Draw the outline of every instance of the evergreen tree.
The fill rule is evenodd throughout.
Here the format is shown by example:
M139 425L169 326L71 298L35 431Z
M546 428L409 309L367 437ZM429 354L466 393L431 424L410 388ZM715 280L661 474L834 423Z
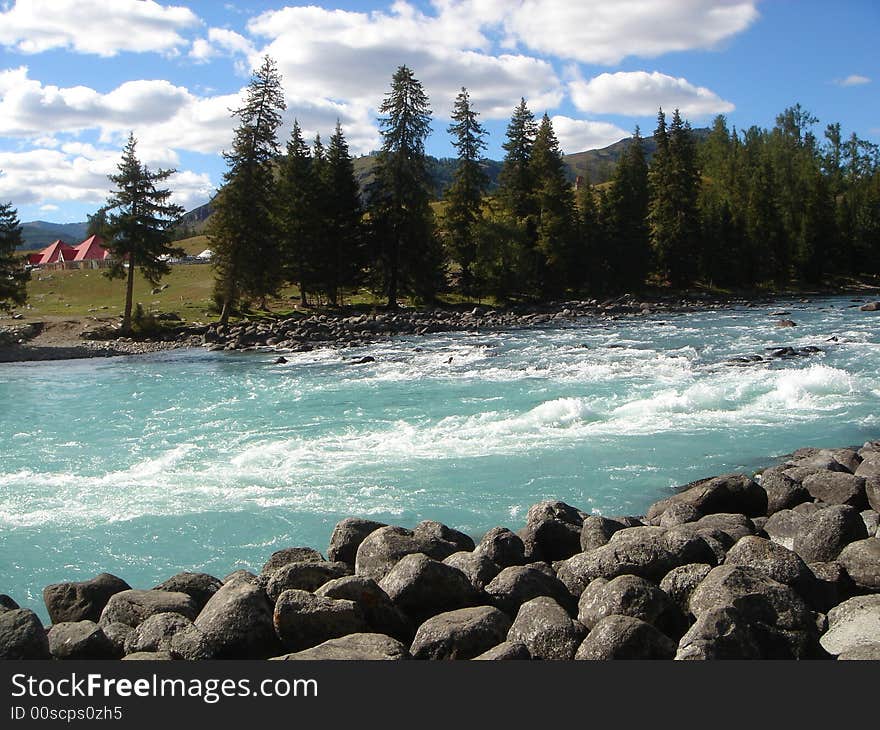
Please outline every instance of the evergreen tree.
M578 247L573 285L578 288L591 294L601 291L607 278L606 260L604 255L605 243L601 214L601 199L597 200L597 192L585 174L577 195L578 227Z
M0 204L0 309L9 311L13 306L25 304L26 298L26 283L29 277L24 267L23 257L16 254L17 250L23 243L21 226L17 215L17 211L10 202Z
M355 174L354 163L339 121L329 142L323 173L323 209L324 217L323 228L328 245L327 258L328 264L325 268L323 286L332 304L337 305L343 288L356 285L363 262L363 214L358 183Z
M171 190L156 187L177 171L161 169L153 173L137 159L136 152L136 141L132 133L129 138L118 166L118 174L109 176L115 187L105 206L106 211L111 212L107 220L106 232L108 236L105 246L113 255L115 262L107 274L112 278L127 278L122 330L127 332L131 330L134 276L135 269L139 269L146 280L155 286L171 270L166 258L183 255L183 251L171 245L171 231L185 211L181 206L170 203Z
M430 206L431 188L424 143L430 131L431 112L428 99L420 83L407 66L400 66L393 76L391 89L380 106L380 125L383 141L376 168L376 189L371 202L371 222L379 256L383 288L387 295L389 309L396 308L399 293L410 293L424 300L433 300L442 278L442 254L434 229L433 214Z
M638 290L643 287L651 265L651 251L647 221L649 197L648 190L648 172L643 141L637 126L632 139L621 156L615 171L602 208L607 246L606 258L609 277L606 289L613 292Z
M224 184L213 201L214 212L209 229L209 235L214 253L215 281L215 297L222 306L221 322L226 323L233 308L242 297L255 299L264 304L267 297L277 291L284 277L280 262L280 236L274 208L274 162L278 154L277 131L282 122L281 113L286 107L280 76L274 61L266 55L260 68L254 71L248 87L245 104L233 113L239 119L231 151L223 154L229 168L224 175Z
M304 140L298 120L294 120L291 136L287 144L286 155L281 161L277 189L279 197L278 205L282 255L286 279L297 283L300 291L301 305L306 306L308 302L308 292L314 291L316 260L319 254L317 246L318 232L323 223L317 207L320 197L311 151Z
M549 116L545 113L540 124L533 146L529 169L534 187L534 207L536 215L536 250L539 254L537 272L539 277L535 292L543 298L561 295L567 287L573 285L576 272L575 249L575 219L573 190L567 179L564 159Z
M538 131L534 116L528 107L523 97L514 111L506 133L507 140L502 146L506 153L499 176L498 197L509 213L519 220L524 221L533 215L534 187L530 167L533 146Z
M460 287L465 295L473 294L473 267L477 253L476 229L482 217L483 193L488 183L488 178L481 164L483 151L486 147L485 131L478 120L478 113L471 107L469 94L463 87L454 104L451 124L448 129L458 154L458 162L451 185L446 194L447 205L445 219L445 224L449 248L453 258L461 267Z

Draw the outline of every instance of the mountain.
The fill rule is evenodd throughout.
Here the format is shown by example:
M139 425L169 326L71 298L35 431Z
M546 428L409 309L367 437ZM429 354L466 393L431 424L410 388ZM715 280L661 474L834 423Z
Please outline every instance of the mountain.
M59 239L66 243L77 244L81 242L86 238L88 223L76 223L60 224L43 221L35 221L22 223L22 235L24 243L21 250L42 249Z

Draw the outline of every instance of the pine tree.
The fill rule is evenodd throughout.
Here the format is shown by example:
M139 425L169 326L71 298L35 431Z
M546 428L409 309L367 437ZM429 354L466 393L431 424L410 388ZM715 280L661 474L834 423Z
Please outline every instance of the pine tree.
M339 302L342 289L356 285L363 263L364 251L363 213L358 182L355 173L354 164L341 125L337 120L335 131L328 145L323 177L324 213L324 229L329 248L324 287L331 303L335 305Z
M473 295L473 268L477 251L476 229L482 218L483 194L489 180L482 166L482 153L486 148L485 131L478 119L478 113L472 108L467 90L462 88L454 103L451 124L448 129L458 154L458 163L453 176L453 181L446 194L446 205L445 226L452 258L461 266L460 287L465 295Z
M597 199L596 191L588 176L584 175L577 195L578 229L578 250L575 257L576 263L572 282L576 288L593 294L602 290L607 277L607 272L604 251L606 244L604 239L600 203Z
M544 299L562 294L566 288L572 285L576 268L575 253L575 211L573 190L567 179L563 156L549 116L545 113L536 135L529 164L529 170L534 188L534 208L536 216L536 250L540 255L538 262L538 279L534 292Z
M136 268L154 286L171 270L166 258L183 255L183 251L171 244L171 231L185 211L182 207L169 202L172 191L156 187L174 174L175 170L159 170L153 173L136 157L136 138L131 134L123 151L122 159L117 168L119 174L108 176L115 186L104 208L108 213L106 232L108 236L105 246L112 253L115 263L108 273L111 278L127 278L122 330L127 332L131 330L134 276Z
M425 150L425 141L430 132L431 112L428 99L420 83L407 66L400 66L393 76L391 89L379 107L381 131L383 142L376 169L376 189L371 202L371 221L374 238L378 246L383 289L387 293L388 309L396 309L399 293L409 293L425 300L433 300L442 277L442 255L434 228L433 215L430 205L431 187Z
M606 257L609 275L606 290L614 292L638 290L643 287L651 265L651 251L647 221L649 197L648 190L648 170L645 157L644 144L637 126L632 139L621 156L615 171L602 208L607 246Z
M278 205L282 258L284 262L285 278L296 283L299 287L301 303L305 307L308 302L308 292L313 291L315 260L317 256L317 233L323 222L317 209L319 193L311 152L302 135L298 120L294 120L291 136L287 144L286 153L279 166L279 178L277 188L279 198Z
M260 68L254 71L248 87L245 104L233 113L239 120L231 151L223 154L229 168L224 175L224 184L213 201L214 214L208 231L214 253L215 281L215 297L222 306L221 322L226 324L233 308L242 297L255 299L264 304L267 297L277 291L284 277L280 263L280 236L274 208L274 162L278 155L277 131L282 122L281 113L286 107L281 79L274 61L267 55Z
M0 309L9 311L13 306L25 304L26 298L26 283L29 277L24 267L23 257L16 254L17 250L23 243L21 226L17 215L17 211L10 202L0 204Z
M533 194L534 190L533 179L529 167L533 147L537 133L537 127L534 116L527 106L525 99L521 98L519 105L515 109L506 131L507 140L502 146L506 153L499 176L498 198L509 212L517 219L524 221L533 214Z

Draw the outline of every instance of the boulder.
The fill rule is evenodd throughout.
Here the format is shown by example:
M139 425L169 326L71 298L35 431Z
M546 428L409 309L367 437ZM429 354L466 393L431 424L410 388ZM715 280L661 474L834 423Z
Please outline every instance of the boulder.
M828 612L828 630L820 639L821 646L830 654L835 656L850 652L860 647L877 643L880 636L880 595L853 597Z
M760 484L767 494L768 506L766 515L770 516L782 510L790 509L811 499L810 494L802 484L781 472L766 473L762 478Z
M785 509L777 512L770 516L764 526L764 531L773 542L782 546L793 551L795 537L798 531L807 518L803 515L791 509Z
M127 590L113 595L102 612L99 622L102 625L119 622L135 627L151 616L160 613L177 613L191 620L195 619L199 612L195 601L188 595L183 593L153 590L149 591L137 590Z
M172 639L176 633L193 626L193 622L177 613L160 613L149 617L140 624L127 638L125 642L125 654L131 654L141 652L172 651Z
M510 618L496 608L481 606L441 613L429 619L418 628L410 650L413 657L417 659L444 660L462 660L471 659L504 642L511 627Z
M113 648L113 654L115 658L122 658L125 654L125 643L129 635L134 632L134 628L125 624L116 622L101 626L102 631Z
M659 519L659 526L667 529L684 524L696 522L704 516L703 512L692 504L683 502L673 504L663 512Z
M867 535L864 523L858 510L846 505L833 505L810 516L800 524L795 535L792 548L807 562L826 562L835 560L845 546L852 542L865 539Z
M843 549L838 558L838 562L843 566L856 585L860 590L875 593L880 592L880 538L872 537L867 539L850 543Z
M274 660L335 661L389 661L406 660L411 658L406 646L391 637L380 634L368 633L356 633L328 640L314 647L274 658Z
M873 510L868 509L861 512L861 516L866 528L866 531L869 536L875 536L880 526L880 514Z
M809 492L812 497L828 504L845 504L854 507L860 511L866 509L868 505L865 490L865 478L844 472L822 471L809 476L803 481L803 487Z
M706 515L717 513L734 513L749 516L761 516L767 514L767 493L750 478L742 474L730 474L700 481L684 487L682 491L668 498L654 504L648 509L647 516L649 520L660 516L674 504L681 503L690 504Z
M163 651L164 652L140 652L127 655L121 660L125 661L172 661L174 658L171 653Z
M672 659L676 653L676 643L650 624L633 617L612 615L603 618L592 629L576 652L575 660L641 660Z
M358 605L352 601L326 598L300 590L292 589L282 593L275 604L274 621L276 632L285 647L295 652L317 646L328 640L342 637L350 634L369 633L369 628Z
M693 523L679 529L692 529L697 535L709 534L725 542L727 550L744 537L755 534L756 530L753 522L743 514L715 513L706 516Z
M48 633L49 649L53 658L61 660L102 660L119 659L124 655L107 636L98 624L92 621L81 621L79 622L64 622L53 625Z
M517 660L529 660L532 658L526 645L519 642L506 641L474 658L475 660L492 661Z
M173 633L170 637L169 651L174 658L190 661L201 661L215 659L218 651L217 645L200 629L193 624L191 624Z
M832 608L853 595L855 591L855 585L845 569L839 562L833 561L832 562L810 563L809 567L814 576L814 588L808 600L815 610L826 613Z
M583 522L580 538L581 552L587 552L607 544L615 532L624 529L624 525L620 522L599 516L588 516Z
M352 574L352 568L345 562L310 561L289 563L280 568L269 576L266 585L266 592L271 601L275 602L284 590L295 589L313 592L329 581Z
M642 578L631 575L623 575L609 581L599 579L590 584L581 596L578 606L578 620L590 630L602 619L611 615L620 615L634 617L651 624L669 637L680 637L688 627L688 621L681 609L666 593L655 585Z
M525 547L520 537L507 528L497 527L487 531L473 552L484 555L493 563L501 568L525 564Z
M5 594L0 594L0 612L11 610L17 610L21 607L9 596Z
M842 449L835 449L831 450L831 454L836 461L845 467L847 471L854 474L864 459L856 450L844 448Z
M866 498L871 509L880 514L880 476L872 476L866 478L865 486L866 492Z
M414 628L410 620L391 600L382 588L372 579L359 576L348 576L328 582L316 591L316 595L327 598L350 600L358 604L367 623L374 632L390 636L409 645L414 635Z
M576 601L562 582L540 564L531 564L524 566L513 566L505 569L485 587L485 592L495 606L511 617L516 616L521 606L532 599L542 596L552 597L572 615L576 614Z
M153 590L184 593L190 596L195 603L199 612L223 584L218 578L202 573L188 573L184 572L176 575L156 586Z
M374 531L387 526L383 523L357 518L345 518L335 526L331 536L327 554L328 560L332 562L344 562L354 567L358 548L365 538Z
M358 548L355 563L355 573L359 575L381 581L401 559L408 555L420 553L440 562L453 554L462 550L472 551L474 547L472 541L470 547L459 545L464 541L458 538L455 542L451 539L461 534L436 523L423 522L412 531L401 527L391 526L378 529L367 536Z
M708 563L714 565L727 553L725 549L728 544L728 536L720 531L698 528L699 521L678 525L666 531L663 537L664 544L673 556L674 565L682 565L694 563Z
M36 614L28 609L14 609L0 612L0 660L42 660L51 658L49 642L46 632Z
M472 552L461 552L455 553L444 560L443 563L459 570L467 576L474 588L478 591L482 591L488 583L500 573L501 567L496 564L485 554L476 549Z
M432 559L423 554L413 554L402 558L386 576L379 582L380 586L397 606L418 625L433 616L444 612L477 605L481 602L481 594L475 589L466 575L459 570Z
M520 608L507 636L507 640L524 644L528 649L532 658L536 659L558 661L568 661L573 659L587 632L584 626L571 618L566 610L550 597L540 596L525 602Z
M278 643L273 623L273 608L262 588L246 581L235 581L226 584L212 597L193 622L213 648L213 654L218 659L260 659L277 655Z
M427 520L420 523L413 529L413 533L418 539L429 540L434 540L447 543L456 548L453 552L464 551L469 552L475 550L475 544L472 538L464 533L453 529L439 522Z
M794 552L769 540L754 536L746 536L737 542L727 553L725 564L750 567L758 570L771 579L794 588L802 597L807 598L815 589L815 577L805 562Z
M863 644L845 652L838 656L838 660L874 661L880 661L880 643L874 643L870 644Z
M242 570L236 570L225 577L222 582L224 585L239 582L248 583L254 585L261 585L261 580L259 576L249 571L241 569Z
M680 640L675 658L677 660L738 660L763 658L763 654L757 637L736 608L729 606L710 610L700 615L695 623Z
M97 622L102 612L112 596L123 591L132 589L124 580L107 573L103 573L87 581L60 583L47 586L43 591L43 599L52 623L75 622L86 620Z
M317 551L308 547L292 547L276 551L270 556L269 560L265 563L260 572L261 576L269 576L279 569L290 563L297 562L324 562L324 557Z
M660 589L686 614L690 613L689 604L690 598L693 592L699 584L711 571L713 566L709 564L698 563L680 566L671 570L660 582Z

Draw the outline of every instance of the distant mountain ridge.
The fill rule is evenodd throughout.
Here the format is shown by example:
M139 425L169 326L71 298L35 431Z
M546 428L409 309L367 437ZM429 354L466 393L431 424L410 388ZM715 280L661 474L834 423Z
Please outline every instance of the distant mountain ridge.
M584 176L593 184L600 184L610 181L622 153L632 144L632 137L627 137L604 148L585 151L564 156L569 178L573 183L577 176ZM58 238L67 242L85 238L87 224L55 224L38 221L23 224L26 248L44 247ZM439 198L452 180L456 164L455 158L439 158L429 157L429 169L435 192ZM186 213L181 220L180 227L193 236L203 234L212 212L211 202L209 202ZM354 159L355 173L362 190L371 182L376 161L376 155L368 155ZM489 179L489 193L497 188L502 162L493 160L484 160L484 167ZM649 163L656 150L656 142L653 136L643 138L646 158ZM693 129L694 136L698 142L703 141L709 133L709 128Z

